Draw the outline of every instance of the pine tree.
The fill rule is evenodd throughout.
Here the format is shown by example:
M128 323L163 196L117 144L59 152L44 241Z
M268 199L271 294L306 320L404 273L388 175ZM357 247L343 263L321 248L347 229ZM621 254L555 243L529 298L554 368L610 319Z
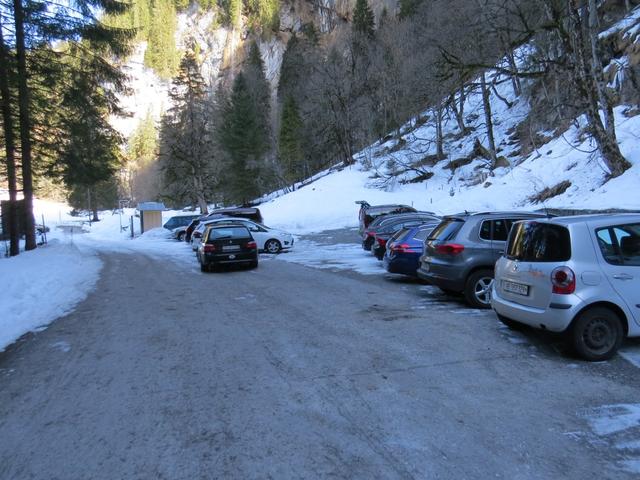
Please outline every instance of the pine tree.
M8 78L15 81L13 88L17 95L8 99L12 115L18 119L16 131L21 143L12 154L19 152L24 200L24 223L27 229L25 247L28 251L36 247L33 208L34 186L45 168L56 175L66 170L64 153L72 142L82 142L71 137L72 125L66 116L79 114L74 108L78 101L95 102L108 108L90 109L85 115L91 125L100 124L106 111L113 114L117 109L117 101L112 92L122 89L124 76L108 60L127 54L133 32L107 27L98 20L97 14L116 15L124 13L128 8L127 4L106 0L76 1L72 10L57 3L41 0L14 0L11 5L5 4L4 17L13 19L12 38L6 42L12 45L16 63L2 62L3 68L12 68ZM51 157L57 156L58 165L41 166L40 151ZM53 115L45 115L45 97L54 105L61 104L61 109L53 111ZM74 99L67 97L62 103L63 93L76 88ZM105 139L101 132L95 136L97 142ZM105 92L105 84L110 86L111 92Z
M375 21L373 12L368 4L367 0L356 0L353 16L353 29L356 33L368 38L373 38L375 31Z
M176 73L180 60L179 54L176 47L175 40L175 34L177 27L177 21L176 12L173 0L152 0L151 19L148 36L148 45L145 52L144 61L145 65L153 69L162 78L170 78Z
M128 196L137 200L146 200L156 198L159 192L159 187L153 177L157 176L158 136L155 122L149 111L140 122L129 139L126 152L127 162L124 181Z
M176 200L187 199L197 201L203 214L207 212L207 202L218 182L219 164L213 134L213 106L208 98L205 84L200 72L200 68L192 51L183 56L177 76L173 80L170 95L172 107L163 118L160 133L160 160L165 183L171 194Z
M423 0L399 0L399 8L398 17L401 21L416 14L417 11Z
M303 125L298 108L294 98L289 95L284 102L280 126L279 139L279 154L280 160L283 166L286 180L290 183L300 180L308 173L305 168L304 150L302 145L303 139Z
M228 21L229 25L233 28L239 27L242 13L243 4L242 0L227 0L227 13Z
M261 193L257 181L260 175L262 156L268 151L269 143L261 117L257 110L255 102L243 73L241 72L236 77L230 97L222 113L222 123L219 131L221 144L229 158L225 180L227 195L230 201L235 203L244 204L257 197Z
M247 0L246 3L250 21L254 28L259 28L263 30L268 30L277 31L279 28L279 16L280 4L279 0Z

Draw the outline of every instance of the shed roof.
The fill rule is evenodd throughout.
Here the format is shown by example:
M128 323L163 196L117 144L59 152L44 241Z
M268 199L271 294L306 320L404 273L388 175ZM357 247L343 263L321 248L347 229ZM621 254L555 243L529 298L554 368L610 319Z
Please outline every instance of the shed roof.
M141 202L143 203L139 203L137 209L140 211L162 211L166 209L165 205L161 202Z

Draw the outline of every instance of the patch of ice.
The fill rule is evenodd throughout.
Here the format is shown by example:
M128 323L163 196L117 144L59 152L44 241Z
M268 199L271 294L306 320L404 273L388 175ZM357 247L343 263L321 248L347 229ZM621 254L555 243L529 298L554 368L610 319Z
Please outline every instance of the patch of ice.
M640 427L640 404L616 404L614 405L607 405L593 410L587 415L587 419L593 431L600 436L610 435L634 428Z

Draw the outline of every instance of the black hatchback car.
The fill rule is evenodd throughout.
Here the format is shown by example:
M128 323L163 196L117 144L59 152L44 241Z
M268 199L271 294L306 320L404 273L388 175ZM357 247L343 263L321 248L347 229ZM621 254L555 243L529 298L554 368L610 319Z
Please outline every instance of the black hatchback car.
M197 251L197 257L203 272L210 271L219 266L226 265L244 265L255 269L258 265L258 249L257 245L248 229L243 225L226 224L221 226L213 225L206 229L203 235L203 239Z

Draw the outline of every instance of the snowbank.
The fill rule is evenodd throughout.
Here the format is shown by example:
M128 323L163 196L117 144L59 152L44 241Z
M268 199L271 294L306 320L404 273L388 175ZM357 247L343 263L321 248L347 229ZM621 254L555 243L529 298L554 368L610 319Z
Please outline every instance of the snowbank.
M39 330L55 319L71 311L76 304L84 299L96 284L101 266L101 262L93 252L80 250L75 244L54 240L46 246L18 256L0 261L0 303L2 314L0 318L0 351L27 332Z

